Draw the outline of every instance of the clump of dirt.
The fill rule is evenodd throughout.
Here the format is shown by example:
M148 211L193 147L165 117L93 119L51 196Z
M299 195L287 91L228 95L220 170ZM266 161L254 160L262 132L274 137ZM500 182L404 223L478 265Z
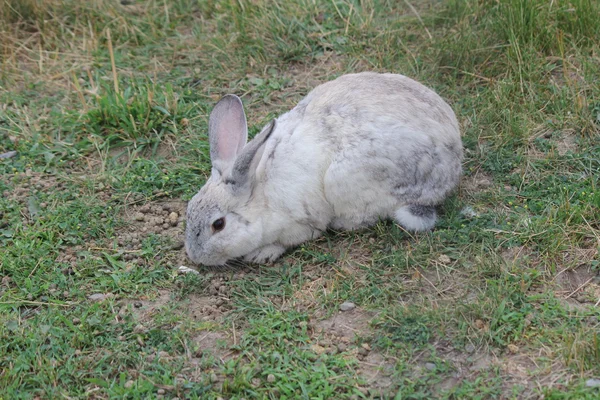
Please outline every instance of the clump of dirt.
M188 315L197 320L205 322L210 321L219 321L228 310L228 299L222 297L193 294L189 296L189 306L187 312Z
M157 297L151 300L142 297L142 298L134 300L125 300L123 310L131 309L131 313L136 320L141 323L152 320L153 316L171 301L171 292L166 290L160 290Z
M129 207L124 210L124 219L127 223L117 231L117 237L118 245L132 252L139 251L144 238L152 234L158 235L169 238L174 243L172 248L166 253L166 257L173 263L173 267L180 265L185 264L187 259L183 247L184 224L186 205L184 201L172 201L158 202ZM136 257L132 254L125 254L125 260L128 261Z
M185 213L186 203L181 201L165 201L167 202L148 203L138 206L133 206L125 209L125 213L124 217L128 224L125 230L131 232L139 232L142 234L148 234L153 233L171 237L182 242L183 224Z
M315 325L316 331L338 338L340 340L348 343L353 341L357 336L362 337L369 334L370 330L369 325L371 321L375 316L372 314L362 310L359 308L352 309L354 310L343 312L339 312L329 318L316 322Z

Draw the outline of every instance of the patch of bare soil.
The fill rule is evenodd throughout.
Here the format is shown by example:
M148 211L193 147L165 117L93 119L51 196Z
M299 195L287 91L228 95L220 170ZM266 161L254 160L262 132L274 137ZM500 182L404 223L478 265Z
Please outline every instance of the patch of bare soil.
M125 307L121 308L124 310L130 309L133 316L138 322L143 323L152 320L154 315L158 312L171 301L171 291L161 290L155 299L148 299L143 297L136 300L124 300Z
M563 270L558 272L554 279L554 283L556 287L555 292L558 298L564 299L568 304L569 308L579 308L579 305L589 303L598 305L600 302L600 274L596 271L592 270L589 264L582 264L577 267ZM591 252L585 253L584 254L591 254Z
M35 202L33 205L29 199L34 199L37 193L52 191L59 191L64 189L64 183L59 181L55 176L34 172L31 170L27 169L24 174L20 176L20 182L14 191L5 190L2 194L5 198L17 203L23 207L23 214L28 221L33 217L32 213L35 213L35 208L38 207L42 209L47 207L48 204Z
M472 175L468 176L462 176L459 188L461 194L473 195L475 193L485 190L489 188L493 185L493 180L491 176L479 170Z
M315 323L316 332L321 332L328 336L335 337L339 342L351 343L358 337L370 336L369 322L374 318L373 314L363 311L359 307L349 311L339 312L327 319L322 320Z
M443 361L452 372L445 377L441 382L437 383L435 392L448 391L466 381L474 381L480 376L485 376L486 372L497 368L501 371L503 378L502 384L504 393L512 393L514 388L520 390L519 399L540 398L534 393L541 383L545 387L557 386L555 380L558 374L565 375L565 366L558 362L551 364L547 363L539 364L540 356L546 356L550 358L551 354L530 354L512 344L506 352L487 348L478 348L469 343L464 349L455 347L449 342L444 339L432 344L436 349L435 355ZM425 351L415 357L413 362L415 366L413 373L417 378L427 370L433 371L438 367L434 363L427 362L430 356L429 349Z
M524 246L516 246L514 247L506 248L502 250L500 254L503 260L509 265L515 265L520 262L524 259L528 257L531 251Z
M188 315L197 320L206 322L209 321L217 321L221 319L223 315L228 312L227 305L228 299L225 297L194 294L189 296L189 306L187 312Z
M326 319L311 323L315 332L318 336L312 348L317 354L324 352L328 353L344 353L350 358L356 359L358 363L355 373L363 379L365 385L359 389L373 396L381 396L385 398L390 395L395 387L392 377L395 370L395 360L389 358L385 355L372 348L369 344L372 334L370 323L376 315L358 308L347 311L339 312Z
M559 155L562 156L570 152L575 152L578 150L578 146L576 142L575 138L573 134L568 132L563 132L560 138L555 141Z
M379 396L383 398L386 398L393 395L393 390L396 386L393 377L395 370L395 360L390 359L378 352L374 351L370 351L366 356L359 360L358 373L364 380L369 392L370 396Z
M426 269L420 268L414 270L412 274L403 281L403 287L407 293L404 298L405 301L414 301L418 300L425 301L436 307L439 301L452 301L456 299L463 299L475 294L469 293L469 285L464 284L469 280L459 268L455 269L450 261L446 263L445 257L448 257L444 255L436 260L432 260L433 265Z
M121 309L120 314L131 312L141 330L146 325L151 325L154 318L164 308L172 308L176 312L191 316L198 321L218 323L228 310L222 298L215 294L210 295L192 294L183 300L172 299L172 292L165 290L161 290L156 298L148 299L143 297L135 300L124 300L124 305ZM227 350L233 342L231 333L223 331L208 331L201 332L193 338L190 355L190 365L198 365L202 357L206 355L210 355L222 360L233 355L233 352ZM219 289L225 285L218 285ZM208 292L213 292L209 288Z
M536 268L542 271L546 268L543 264L543 260L540 258L538 253L526 246L517 246L501 249L500 256L508 267L529 268Z
M197 364L202 356L209 354L223 362L235 356L235 352L229 350L233 343L232 333L223 331L202 331L192 340L197 348L191 361L192 364Z
M170 238L174 244L172 248L165 255L169 262L175 267L186 263L187 258L183 247L184 223L186 203L182 201L172 200L170 201L149 203L141 205L136 205L125 208L123 217L126 222L117 232L117 236L118 244L132 253L124 255L126 260L135 258L135 252L140 250L143 239L149 235L154 234Z

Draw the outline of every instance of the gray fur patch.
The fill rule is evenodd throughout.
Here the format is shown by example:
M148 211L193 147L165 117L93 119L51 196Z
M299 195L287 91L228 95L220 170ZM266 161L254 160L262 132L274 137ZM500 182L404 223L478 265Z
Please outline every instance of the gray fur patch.
M310 219L312 218L312 214L308 203L305 201L304 200L303 205L304 211L306 215L306 217Z
M409 208L410 213L418 217L423 218L435 218L436 213L435 208L434 206L414 205L410 205Z
M275 156L276 150L282 139L281 138L277 138L270 152L267 157L268 160L273 160Z

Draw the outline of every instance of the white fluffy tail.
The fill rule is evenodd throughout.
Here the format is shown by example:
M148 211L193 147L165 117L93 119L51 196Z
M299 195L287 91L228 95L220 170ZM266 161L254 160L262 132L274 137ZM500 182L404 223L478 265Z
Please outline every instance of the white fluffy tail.
M433 229L437 219L437 214L435 209L433 206L407 205L401 207L395 211L395 220L408 231L424 231Z

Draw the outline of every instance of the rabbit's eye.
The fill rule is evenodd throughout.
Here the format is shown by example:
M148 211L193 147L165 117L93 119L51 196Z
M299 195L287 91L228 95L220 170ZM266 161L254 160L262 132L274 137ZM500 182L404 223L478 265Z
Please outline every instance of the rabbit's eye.
M213 232L217 232L222 230L225 226L225 220L224 218L220 218L216 220L212 223Z

